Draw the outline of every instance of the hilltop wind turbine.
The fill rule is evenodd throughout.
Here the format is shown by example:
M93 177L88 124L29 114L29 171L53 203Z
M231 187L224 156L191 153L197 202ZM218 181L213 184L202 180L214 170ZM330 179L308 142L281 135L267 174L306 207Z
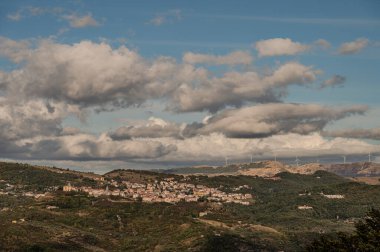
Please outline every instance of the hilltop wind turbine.
M299 164L300 159L299 161L298 157L297 155L295 161L298 168Z

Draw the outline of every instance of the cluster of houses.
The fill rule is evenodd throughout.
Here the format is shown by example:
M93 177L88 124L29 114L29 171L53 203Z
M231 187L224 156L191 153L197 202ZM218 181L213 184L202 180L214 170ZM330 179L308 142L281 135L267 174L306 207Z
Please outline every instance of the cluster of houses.
M340 194L325 194L322 192L321 191L320 195L329 199L341 199L345 198L345 196ZM302 205L297 207L300 210L310 210L314 208L311 206L306 205ZM299 193L299 196L310 196L311 194L310 192L307 192L303 193Z
M302 205L297 207L299 208L297 209L302 210L309 210L314 208L311 206L306 205Z
M343 199L344 197L344 195L338 194L325 194L322 192L319 194L327 198L332 199Z
M239 191L245 189L253 189L249 186L247 185L242 185L232 188L232 191Z
M345 196L340 194L325 194L322 192L321 191L320 195L329 199L341 199L345 198ZM305 192L303 193L299 193L299 196L311 196L311 192Z
M52 194L52 192L59 190L59 186L52 186L46 187L44 188L44 192L28 191L25 189L24 185L13 185L4 180L0 180L0 184L1 186L0 191L0 195L19 195L27 197L33 197L37 199L49 196L53 195Z
M145 202L161 202L174 203L182 201L189 202L194 202L204 200L215 202L238 203L238 204L249 205L252 200L252 194L232 193L227 193L214 188L210 188L203 185L196 185L188 183L183 183L176 181L172 178L167 178L161 181L155 181L152 183L141 184L143 183L134 183L127 181L122 181L121 183L111 180L110 185L104 188L80 187L74 187L69 184L63 187L63 191L80 191L85 192L95 197L104 196L118 196L129 199L138 200ZM114 189L110 189L111 186Z

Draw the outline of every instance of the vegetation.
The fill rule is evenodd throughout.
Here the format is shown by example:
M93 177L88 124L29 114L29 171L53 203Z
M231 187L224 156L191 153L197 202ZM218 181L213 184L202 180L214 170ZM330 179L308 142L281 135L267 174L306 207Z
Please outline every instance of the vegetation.
M173 175L150 172L116 171L107 174L105 182L96 181L80 174L55 172L30 165L0 163L0 190L6 193L0 194L0 251L181 251L306 251L331 251L321 243L333 246L340 242L355 241L355 249L366 241L373 246L377 246L379 230L371 227L372 220L378 220L379 212L374 210L362 222L358 222L372 208L380 209L380 186L357 183L327 172L319 171L312 175L304 175L284 173L278 174L276 180L245 176L218 176L214 177L198 176L175 176L176 180L217 188L226 192L252 193L255 202L251 205L209 203L206 197L202 202L180 202L176 204L160 203L126 202L116 197L101 197L95 198L81 192L64 192L60 189L50 191L48 196L40 198L24 196L23 191L45 191L52 187L61 187L68 182L79 185L88 185L100 183L108 183L107 180L128 179L142 182L161 179ZM330 194L341 194L346 196L342 199L328 199L320 193ZM308 210L297 209L301 205L307 205L313 208Z
M0 162L0 179L4 180L11 184L21 185L27 188L39 191L43 191L48 187L61 186L65 185L69 181L75 185L94 185L95 181L86 177L69 173L64 173L61 169L56 172L52 172L46 169L26 164L12 163Z
M371 209L366 217L355 225L356 229L353 234L339 233L333 236L331 235L325 235L320 238L316 240L308 247L308 251L358 251L356 252L365 251L380 251L380 211L376 209Z
M103 175L108 179L114 179L114 180L119 182L125 180L127 180L134 183L141 183L152 182L156 180L159 181L163 180L165 178L173 178L177 180L179 180L183 178L183 176L171 174L160 173L151 171L139 170L130 170L126 169L122 170L118 169L120 170L115 170L107 173Z

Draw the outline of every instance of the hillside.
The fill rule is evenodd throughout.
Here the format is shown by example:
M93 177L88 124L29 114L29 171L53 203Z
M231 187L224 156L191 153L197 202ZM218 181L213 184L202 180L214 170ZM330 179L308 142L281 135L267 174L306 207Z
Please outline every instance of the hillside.
M349 233L353 231L355 221L364 216L371 207L380 208L380 186L376 186L357 183L325 171L319 171L309 175L282 172L271 178L239 175L235 176L177 176L153 172L126 170L117 170L106 174L98 179L91 179L79 173L60 173L55 168L47 169L22 164L0 163L0 251L178 251L214 251L222 246L230 251L304 251L306 246L321 233L334 234L340 231ZM145 191L164 190L166 194L181 195L179 190L184 184L193 189L188 196L210 190L222 195L253 195L251 199L245 204L223 201L205 194L196 201L179 200L172 203L148 201L142 195L139 199L117 196L112 193L122 190L130 190L139 185L144 187L135 189ZM75 188L86 188L107 193L96 196ZM74 190L64 192L61 188L69 182Z
M310 163L297 166L292 166L284 164L280 162L272 161L261 161L259 162L240 164L234 164L226 166L214 167L210 167L206 166L202 167L187 167L164 170L163 173L190 175L188 174L209 175L217 174L221 175L225 174L232 175L241 175L265 177L272 177L281 172L286 172L304 174L312 174L319 170L323 170L331 172L341 176L350 177L365 177L363 176L371 177L380 176L380 164L369 162L365 162L341 164L330 164Z
M123 180L127 180L131 182L138 183L151 182L157 180L162 180L162 179L171 177L178 178L178 176L170 174L159 173L150 171L136 170L114 170L103 175L104 178L118 180L118 181Z

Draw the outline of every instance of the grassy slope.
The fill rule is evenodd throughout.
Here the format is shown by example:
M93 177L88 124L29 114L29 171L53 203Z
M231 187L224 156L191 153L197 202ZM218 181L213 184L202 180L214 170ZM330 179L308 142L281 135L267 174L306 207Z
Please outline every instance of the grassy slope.
M304 175L283 173L278 175L282 180L275 181L245 176L189 177L194 183L217 187L224 185L221 189L229 192L234 187L246 184L252 188L241 191L255 194L255 204L248 206L227 204L222 207L211 203L182 203L175 205L165 204L117 203L104 199L96 199L81 195L58 193L55 197L40 200L19 196L0 195L0 250L15 251L28 248L48 248L52 251L66 250L85 251L173 251L184 250L203 251L220 246L226 248L257 249L298 251L320 232L352 231L353 223L347 223L346 219L363 217L370 206L380 208L380 186L373 186L351 182L338 176L325 172L318 172L314 175ZM40 189L44 186L62 185L69 181L73 183L94 183L79 176L67 174L59 174L29 166L0 163L0 178L16 184L28 184L30 188ZM157 178L154 173L134 172L129 171L122 176L129 176L142 181ZM336 200L326 199L318 194L322 192L334 194L344 194L346 199ZM313 210L301 211L296 206L305 204L313 206ZM200 211L207 211L211 212L201 221L196 218ZM47 205L60 206L58 210L46 210ZM311 192L312 196L297 196L305 190ZM12 220L19 220L23 218L27 221L20 223L12 224ZM111 173L113 177L119 175Z

